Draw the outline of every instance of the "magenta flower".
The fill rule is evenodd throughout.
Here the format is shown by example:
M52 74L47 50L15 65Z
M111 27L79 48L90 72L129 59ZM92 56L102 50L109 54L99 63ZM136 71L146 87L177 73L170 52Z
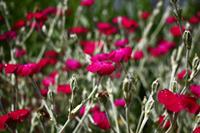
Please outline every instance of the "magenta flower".
M163 89L165 90L161 90L159 91L157 96L159 103L163 104L167 110L174 112L179 112L183 110L184 109L184 105L183 107L182 102L180 96L177 94L175 94L167 89Z
M116 50L110 52L109 55L110 60L114 61L112 62L117 62L126 61L126 62L131 58L132 48L130 47L126 47L124 48L120 48Z
M97 111L96 111L92 113L92 117L95 125L96 125L100 128L106 130L110 129L111 126L107 116L105 112Z
M69 29L69 32L73 34L82 35L80 34L85 34L90 30L84 27L78 26L77 27L73 27Z
M23 56L27 53L25 49L16 48L15 51L15 57L18 58L22 57Z
M46 77L42 80L42 84L47 88L51 85L54 85L55 84L55 80L58 76L58 72L56 71L54 71L51 73Z
M85 6L88 7L93 5L95 1L96 0L81 0L80 4L81 6Z
M192 16L189 20L190 23L193 24L198 24L200 21L200 19L196 16Z
M5 67L5 73L8 74L15 73L16 72L19 65L20 64L5 64L4 69Z
M180 80L183 80L185 78L186 74L186 69L184 69L177 74L177 78ZM191 73L191 71L189 69L188 72L189 76Z
M66 60L65 64L66 70L73 71L75 71L79 69L79 67L80 69L82 65L81 64L78 60L70 58Z
M115 106L120 107L125 107L126 105L126 101L122 98L120 99L116 99L114 102Z
M62 85L58 85L57 89L57 93L67 94L71 94L72 92L72 90L70 84L60 84Z
M166 23L169 24L175 23L177 21L176 17L172 16L170 16L166 18Z
M8 116L14 121L18 122L22 122L29 116L30 112L30 110L26 109L21 109L19 110L13 111L8 113Z
M92 64L90 64L87 68L87 70L93 73L96 73L100 75L110 75L115 69L114 65L112 64L114 63L103 61L99 62L101 61L95 61L97 62L92 62Z
M96 47L96 46L98 42L92 41L82 41L79 43L83 46L83 50L85 54L92 55L94 54Z
M114 26L109 23L105 22L99 22L98 24L97 22L97 27L100 33L107 35L111 35L116 33L117 31L117 30Z
M195 128L193 132L194 133L200 133L200 126L196 128Z
M40 92L42 96L46 97L48 93L48 89L44 88L39 90L41 91Z
M126 37L125 39L121 39L116 41L115 44L116 47L123 47L130 42L129 41Z
M59 54L54 50L49 50L44 53L44 57L46 57L49 58L47 57L52 58L56 58Z
M198 85L192 84L194 85L190 85L190 87L189 87L191 92L195 95L195 96L200 97L200 85Z
M57 93L67 94L71 94L72 92L72 90L70 84L60 84L62 85L58 85L57 89Z
M91 61L93 62L100 61L104 61L109 60L109 54L105 53L99 53L101 54L97 54L91 57Z
M6 125L8 125L5 123L9 120L9 116L7 114L5 115L0 116L0 131L4 131L6 129Z
M79 113L80 116L83 116L85 112L86 107L87 106L83 105L80 110Z
M144 54L142 50L138 50L137 52L136 50L133 56L134 60L138 61L142 59L144 56Z
M39 70L39 69L36 63L29 63L27 64L19 65L17 70L17 74L21 76L29 76L34 74L40 71Z
M21 19L17 21L16 21L13 26L12 28L13 30L17 30L25 26L26 24L25 20Z
M141 19L146 20L150 17L151 14L149 12L145 11L143 11L140 16Z
M176 26L172 26L170 29L170 32L172 36L176 37L180 37L182 34L180 29L179 26L175 25ZM183 32L185 29L185 27L182 27Z
M170 120L167 120L167 121L164 126L164 122L165 116L161 115L160 114L158 122L163 128L168 129L169 128L171 124Z

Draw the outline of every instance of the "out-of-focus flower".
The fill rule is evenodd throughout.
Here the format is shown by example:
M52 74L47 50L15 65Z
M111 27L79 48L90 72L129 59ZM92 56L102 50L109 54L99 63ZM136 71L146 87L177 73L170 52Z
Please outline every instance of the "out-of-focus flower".
M193 132L194 133L200 133L200 126L198 127L196 127Z
M63 85L58 85L57 89L57 93L70 94L72 93L72 90L70 84L61 84Z
M81 0L80 5L83 6L87 6L85 7L92 6L94 4L95 0Z
M96 111L92 113L92 117L95 125L96 125L100 128L106 130L110 129L111 125L110 127L110 123L107 116L105 112L97 111Z
M95 51L97 43L98 42L92 41L82 41L79 43L83 46L83 50L85 54L93 55Z
M165 121L164 123L165 117L164 115L160 115L159 118L158 122L161 126L162 127L166 129L168 129L170 126L171 125L170 120L167 120L166 124ZM164 124L165 122L165 126Z
M42 80L42 84L47 88L51 85L54 85L55 84L55 80L58 76L58 72L56 71L54 71L51 73L46 77Z
M129 60L131 57L132 52L132 48L130 47L126 47L124 48L120 48L116 50L110 52L109 55L110 60L115 61L113 62L118 62L125 61L125 62Z
M115 44L116 47L123 47L130 42L128 40L126 37L125 39L121 39L116 41Z
M44 57L55 58L59 55L55 50L49 50L44 53Z
M170 30L171 35L175 37L180 37L182 34L180 29L179 26L175 25L171 27ZM185 29L185 27L182 27L183 32Z
M40 89L40 92L42 96L46 97L48 93L48 89L46 88L42 88L44 89Z
M107 53L99 53L101 54L97 54L91 57L91 61L93 62L98 61L104 61L109 60L109 54Z
M134 60L138 61L142 59L144 56L144 54L142 50L139 50L135 51L135 52L133 56Z
M117 30L114 26L109 23L105 22L99 22L98 24L97 22L97 27L98 29L102 34L109 35L115 34L117 31Z
M87 106L83 105L80 110L79 112L80 116L83 116L85 112L86 107Z
M92 62L92 64L90 64L87 68L87 70L93 73L96 73L100 75L110 75L115 69L114 65L112 64L114 63L103 61L99 62L101 61L95 61L97 62Z
M179 112L183 110L184 109L184 105L183 107L181 99L179 95L175 94L167 89L163 89L165 90L161 90L159 91L157 96L159 103L163 104L167 110L174 112Z
M9 116L7 114L5 115L0 116L0 131L4 131L6 129L6 125L8 125L5 123L9 120Z
M160 41L157 45L157 46L153 48L149 47L151 48L148 48L148 50L153 57L159 57L164 55L168 53L171 49L175 47L175 43L173 42L168 41L164 40L162 41Z
M200 21L200 19L196 16L192 16L189 20L190 23L193 24L198 24Z
M20 64L5 64L4 69L5 67L5 73L7 74L11 74L16 73L17 69L19 65Z
M12 28L13 30L17 30L25 26L26 24L25 20L21 19L17 21L16 21L13 26Z
M142 13L141 11L140 17L141 19L146 20L148 19L151 14L149 12L145 11L143 11Z
M18 122L22 122L29 116L30 112L30 110L26 109L19 109L21 110L16 110L8 113L8 115L13 121Z
M176 17L172 16L170 16L166 18L166 23L169 24L175 23L177 21Z
M194 85L190 85L190 87L189 87L191 92L195 95L195 96L200 97L200 85L198 85L192 84Z
M126 105L126 101L122 98L120 99L116 99L114 102L115 106L120 107L125 107Z
M18 58L22 57L23 56L27 53L25 49L16 48L15 51L15 57Z
M19 65L17 69L17 74L21 76L29 76L34 74L40 71L39 70L39 69L36 63L26 63L28 64Z
M78 60L70 58L68 58L65 63L66 70L73 71L75 71L79 69L79 67L80 69L82 65L81 64Z
M69 32L72 34L78 34L76 35L86 34L89 30L87 28L79 26L75 27L73 27L69 29Z
M186 74L186 69L184 69L177 74L177 78L180 80L183 80L185 78ZM188 72L189 76L191 73L191 71L189 69Z

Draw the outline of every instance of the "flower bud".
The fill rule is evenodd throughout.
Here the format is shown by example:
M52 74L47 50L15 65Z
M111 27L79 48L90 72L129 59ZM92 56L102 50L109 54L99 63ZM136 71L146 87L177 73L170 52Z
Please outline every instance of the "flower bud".
M185 30L183 34L183 39L185 46L186 44L187 49L190 49L191 48L192 40L192 36L190 31L189 30Z

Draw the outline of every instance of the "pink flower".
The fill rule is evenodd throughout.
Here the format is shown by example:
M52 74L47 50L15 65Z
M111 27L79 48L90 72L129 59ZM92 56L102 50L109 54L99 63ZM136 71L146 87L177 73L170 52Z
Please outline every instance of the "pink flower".
M97 27L98 29L102 34L109 35L115 34L117 31L117 30L114 26L109 23L105 22L99 22L98 24L97 22Z
M9 116L7 114L5 115L0 116L0 131L4 131L6 129L6 125L8 125L5 123L9 120Z
M17 70L17 74L21 76L29 76L34 74L40 71L39 70L39 69L36 63L29 63L27 64L19 65Z
M15 73L16 72L19 65L20 64L5 64L4 68L5 66L5 73L8 74Z
M179 95L175 94L167 89L163 89L165 90L161 90L159 91L157 96L159 103L163 104L167 110L174 112L179 112L183 110L184 109L184 105L183 107L181 99Z
M176 37L180 37L182 34L180 29L179 26L175 25L176 26L172 26L170 29L170 32L172 36ZM183 32L185 29L183 26L182 28Z
M126 101L122 98L120 99L116 99L114 102L115 106L120 107L125 107L126 105Z
M30 110L26 109L21 109L19 110L13 111L8 113L8 116L14 121L18 122L22 122L29 116L30 112Z
M177 21L176 17L172 16L168 16L170 17L167 17L166 22L167 24L171 24L176 22Z
M166 124L165 122L165 126L164 124L165 116L161 115L160 114L158 122L163 128L168 129L169 128L171 124L170 120L167 120Z
M143 11L140 16L140 18L144 19L142 20L147 20L151 14L149 12L145 11Z
M17 30L25 26L26 24L26 23L23 19L19 19L21 20L16 21L13 26L12 28L13 30Z
M48 93L48 89L44 88L39 90L41 91L40 92L42 96L46 97Z
M107 116L105 112L97 111L96 111L92 113L92 117L94 121L95 125L96 125L100 128L106 130L110 129L111 125L110 127L110 123Z
M91 61L93 62L98 61L104 61L109 60L109 54L105 53L99 53L101 54L97 54L91 57Z
M88 7L93 5L95 1L93 0L81 0L81 1L80 5L83 6L87 6Z
M51 73L46 77L42 80L42 84L47 88L51 85L54 85L55 84L55 80L58 76L58 72L56 71L54 71Z
M121 39L116 41L115 44L116 47L123 47L130 42L129 41L126 37L125 39Z
M196 128L195 128L193 132L194 133L200 133L200 126Z
M59 55L55 50L49 50L44 53L44 57L55 58Z
M198 85L192 84L194 85L190 85L190 87L189 87L191 92L195 95L195 96L200 97L200 85Z
M171 49L175 47L175 43L173 42L168 41L164 40L163 40L161 41L160 41L156 47L152 48L150 47L148 50L153 57L159 57L167 54Z
M73 27L69 29L69 32L73 34L81 35L82 34L86 34L89 30L87 28L79 26L75 27Z
M66 60L65 65L67 70L71 71L75 71L79 69L79 67L80 69L82 65L81 64L78 60L70 58Z
M144 56L144 54L142 50L137 50L139 51L135 51L133 58L137 61L141 60Z
M127 62L131 57L132 49L131 47L127 47L123 48L120 48L116 50L110 52L109 55L110 60L114 61L115 62L119 62L123 61Z
M192 16L189 20L190 23L193 24L198 24L200 21L200 19L196 16Z
M177 78L180 80L183 80L185 78L186 74L186 69L183 69L182 71L177 74ZM189 69L188 72L189 76L191 73L191 71Z
M83 50L85 54L93 55L95 51L96 46L96 42L92 41L82 41L80 42L83 47Z
M18 58L22 57L23 56L27 53L25 49L16 48L15 51L15 57Z
M70 94L72 93L72 90L70 84L61 84L63 85L58 85L57 89L57 93Z
M92 64L90 64L87 68L87 70L93 73L96 73L100 75L110 75L115 69L114 65L110 62L103 61L99 62L101 61L95 61L97 62L92 62Z

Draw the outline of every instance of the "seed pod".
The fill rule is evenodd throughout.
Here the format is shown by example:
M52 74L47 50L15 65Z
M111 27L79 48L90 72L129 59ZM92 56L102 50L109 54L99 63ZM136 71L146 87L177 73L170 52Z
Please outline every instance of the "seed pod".
M183 34L183 39L185 46L186 44L187 49L190 49L191 48L192 40L192 36L190 31L189 30L185 30Z

